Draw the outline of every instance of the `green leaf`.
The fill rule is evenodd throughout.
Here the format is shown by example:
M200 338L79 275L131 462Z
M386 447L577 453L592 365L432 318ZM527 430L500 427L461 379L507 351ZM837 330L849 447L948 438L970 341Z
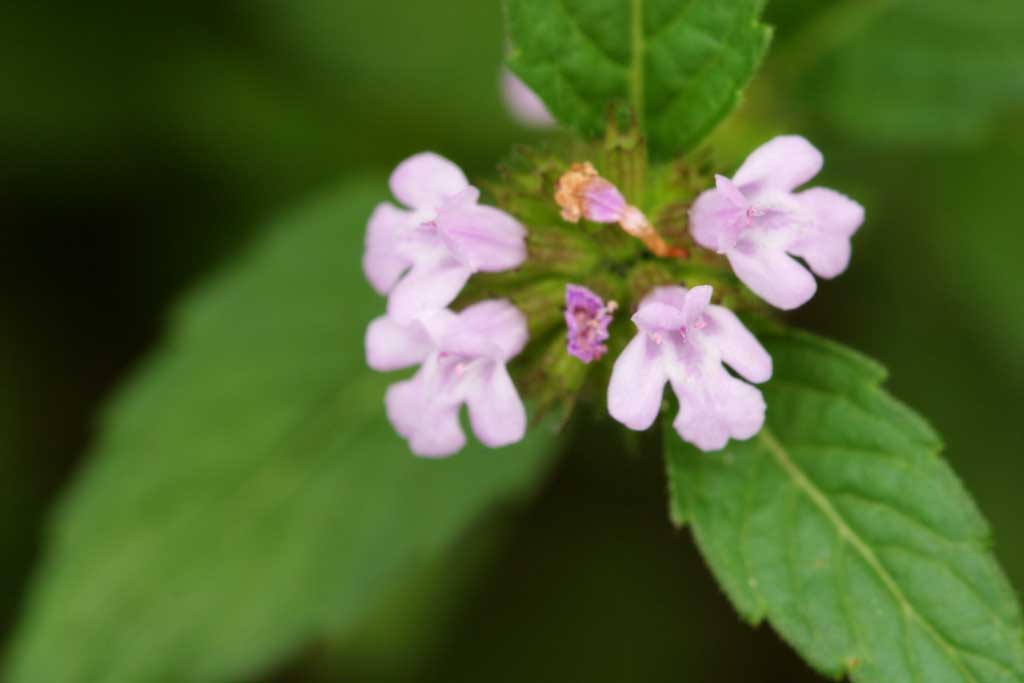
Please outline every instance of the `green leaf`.
M545 470L550 437L540 429L519 445L495 452L472 445L450 460L430 461L414 458L388 425L382 406L384 387L395 378L370 373L363 362L362 335L369 318L382 312L384 303L363 284L359 265L364 222L387 184L350 184L334 196L281 222L240 262L193 295L177 315L168 341L123 392L107 415L92 459L59 511L50 544L16 639L6 680L16 683L60 683L236 680L264 669L309 639L350 626L408 574L434 560L495 502L527 491Z
M876 144L907 143L947 145L972 143L989 136L991 125L999 115L1024 102L1024 4L1016 0L990 0L968 3L957 0L848 0L830 5L800 31L798 39L777 54L787 59L777 65L782 74L799 72L799 62L817 57L823 44L843 43L831 58L825 59L806 82L808 98L844 131ZM821 7L821 2L805 8L808 14ZM781 4L806 5L802 0L788 0Z
M701 550L724 589L744 617L755 624L767 619L817 670L834 677L848 671L857 683L890 683L895 681L1003 683L1024 681L1024 643L1020 611L1015 595L993 556L988 526L950 468L939 458L940 440L920 418L879 388L886 374L879 366L846 349L808 335L792 334L764 338L776 364L775 377L764 387L769 409L767 426L759 436L715 454L702 454L682 443L670 429L667 436L672 512L677 523L689 522Z
M690 0L506 0L507 27L512 47L508 61L511 68L539 94L559 121L588 135L598 135L604 130L609 110L631 109L641 122L656 155L666 156L693 148L737 105L740 91L751 78L770 42L770 30L758 22L763 0Z

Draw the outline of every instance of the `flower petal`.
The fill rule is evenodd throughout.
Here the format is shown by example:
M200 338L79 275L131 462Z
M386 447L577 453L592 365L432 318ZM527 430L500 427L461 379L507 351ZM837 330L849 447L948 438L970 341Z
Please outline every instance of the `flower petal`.
M632 322L644 333L656 333L666 331L677 331L686 323L683 314L679 307L674 306L658 301L645 301L631 318Z
M391 291L388 302L388 315L397 322L403 324L412 320L422 313L447 307L458 295L472 273L471 269L450 257L442 257L415 264L409 272Z
M766 407L762 394L758 389L729 375L720 364L705 369L699 377L674 380L672 384L679 401L680 410L673 424L677 432L686 441L705 451L715 451L725 447L730 438L744 440L756 435L763 425Z
M816 290L816 282L810 272L781 249L760 245L746 238L726 254L737 277L755 293L771 305L784 310L790 310L800 306L812 298Z
M711 340L718 349L723 360L738 373L751 382L760 383L767 381L772 376L773 366L771 357L761 344L732 311L721 306L713 305L708 307L705 314L708 324L702 331L703 335Z
M704 248L720 252L732 246L738 238L744 226L745 209L738 207L722 192L716 189L711 189L700 194L691 208L689 214L690 231L695 241Z
M479 380L468 392L467 401L471 424L474 432L481 442L488 447L495 448L518 442L524 437L526 430L526 411L504 364L492 363Z
M739 186L748 199L753 199L753 195L764 189L791 191L810 180L821 170L823 163L822 154L811 143L801 136L789 135L775 137L750 154L736 173L732 180L735 185Z
M682 315L683 325L690 326L696 322L705 311L710 303L713 291L712 287L708 285L701 285L688 290L682 310Z
M400 163L390 177L390 188L395 197L408 207L419 210L438 209L446 198L457 194L469 186L467 179L459 167L450 161L432 152L425 152L413 156Z
M462 203L458 205L447 205L442 208L436 220L439 232L454 256L472 269L491 272L509 270L522 264L526 257L525 228L510 215L496 208L474 204Z
M463 448L466 442L466 438L459 421L459 411L458 406L454 406L429 412L430 423L419 430L409 439L410 448L415 455L423 457L435 458L446 457L456 453Z
M465 445L466 439L458 420L458 404L438 403L432 395L422 373L412 379L392 385L387 390L385 401L388 417L397 432L409 441L410 448L415 455L426 457L443 457L455 453Z
M499 350L500 356L495 360L507 361L520 353L527 342L529 337L526 316L507 300L487 300L471 305L458 314L459 322L459 334L484 339Z
M716 185L716 189L727 202L736 208L746 210L748 203L745 197L739 189L727 178L717 173L715 176Z
M372 286L379 294L387 294L410 264L409 260L398 251L397 244L403 235L410 230L411 213L401 210L388 203L380 203L372 214L368 223L362 264L365 275Z
M641 307L647 303L656 302L668 305L681 310L685 305L687 293L687 289L680 286L662 286L655 288L645 296L641 302Z
M424 361L433 349L434 345L423 325L415 321L406 325L401 325L386 316L376 318L370 323L365 336L366 361L371 368L378 371L392 371L418 364Z
M501 82L504 101L507 107L517 121L531 128L549 128L555 126L555 121L543 101L518 77L506 68L502 70Z
M608 390L608 409L613 418L634 430L645 430L651 426L658 414L667 377L664 368L661 349L645 333L640 333L629 343L615 362Z
M859 229L864 220L864 209L860 204L840 193L826 188L812 188L797 195L798 199L814 218L817 229L816 234L799 242L788 249L790 253L804 258L814 273L824 278L832 278L842 273L848 267L851 255L850 237Z

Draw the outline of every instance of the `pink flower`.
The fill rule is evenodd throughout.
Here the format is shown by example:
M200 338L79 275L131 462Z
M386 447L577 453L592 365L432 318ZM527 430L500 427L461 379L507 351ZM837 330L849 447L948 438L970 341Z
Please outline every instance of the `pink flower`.
M501 81L502 93L506 106L516 120L528 127L542 129L554 127L556 122L543 102L526 84L508 69L504 68L501 75Z
M502 271L518 267L526 258L525 230L519 222L502 210L478 204L479 191L469 185L462 171L453 163L433 153L422 153L407 159L396 168L390 179L392 194L412 210L402 210L389 203L379 204L368 223L363 265L368 280L379 293L388 295L388 314L398 322L408 322L424 311L444 308L454 300L472 274L481 271Z
M463 447L466 439L458 420L462 404L467 404L472 429L482 443L493 449L522 440L526 427L526 412L506 368L506 362L518 354L525 345L528 335L525 316L508 301L490 300L478 303L457 314L445 309L425 313L404 324L386 316L375 319L366 332L367 363L375 370L388 371L422 364L414 378L391 385L386 396L387 414L396 431L405 438L416 455L434 457L452 455Z
M616 302L610 302L606 305L600 297L589 289L569 283L566 287L566 301L565 320L568 328L567 341L567 352L586 363L600 359L607 351L607 347L604 343L609 337L608 328L612 320L612 314L617 308Z
M706 191L699 196L690 212L691 231L698 244L726 255L739 279L771 305L788 310L806 303L816 292L816 280L793 256L802 258L814 273L823 278L832 278L843 272L849 264L851 253L850 238L863 223L864 211L858 203L835 191L824 188L813 188L796 193L795 189L815 176L823 165L822 154L804 138L797 136L779 136L761 146L750 155L731 180L716 175L716 189Z
M673 425L682 438L705 451L720 450L730 438L744 440L758 433L763 425L766 406L760 391L726 372L723 362L752 383L768 381L772 373L772 360L766 351L733 313L724 307L709 304L713 288L705 285L688 290L681 287L658 287L644 299L632 320L640 331L616 360L608 390L608 405L611 416L633 430L649 429L659 412L665 383L670 382L679 402L679 413Z

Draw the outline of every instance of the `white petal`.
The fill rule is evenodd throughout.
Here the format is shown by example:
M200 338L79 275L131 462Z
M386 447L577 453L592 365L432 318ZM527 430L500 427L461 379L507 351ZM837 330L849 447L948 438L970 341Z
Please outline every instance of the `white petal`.
M414 454L425 457L443 457L455 453L465 445L465 437L458 420L458 405L443 401L433 394L425 372L421 371L413 379L391 385L386 394L385 402L389 419L398 433L407 439Z
M704 451L715 451L725 447L730 439L745 440L757 434L763 426L766 406L762 394L758 389L731 376L720 365L706 366L700 377L673 380L673 389L679 401L680 410L673 426L683 439Z
M388 303L388 315L400 323L406 323L427 312L446 308L458 295L472 274L472 270L450 257L415 264L390 293Z
M410 213L399 209L388 203L383 203L377 206L368 223L363 260L363 270L369 282L378 293L387 294L395 284L403 272L410 266L410 261L398 250L398 245L410 228L410 223L413 219Z
M712 305L706 310L707 326L701 331L718 349L722 359L738 373L751 382L760 383L767 381L772 376L773 366L771 356L731 310L720 306Z
M838 192L825 188L813 188L797 195L797 198L814 218L816 228L815 233L791 246L788 251L803 258L819 277L832 278L844 272L849 264L851 256L850 238L864 222L864 210L861 205Z
M759 245L751 240L742 240L735 248L726 253L737 277L756 294L773 306L785 310L789 310L799 307L812 298L816 290L816 282L810 272L780 248Z
M676 331L685 324L685 319L681 308L657 301L645 300L638 310L631 318L632 322L642 331L648 333L656 333L660 331Z
M485 369L483 375L467 394L467 401L471 423L474 432L481 442L488 447L495 448L518 442L524 437L526 429L526 411L505 366L499 363L493 363L490 367Z
M477 205L461 205L454 207L445 206L438 215L436 223L440 234L453 255L476 271L497 272L513 269L522 264L526 257L525 228L509 214L493 207Z
M396 168L390 179L391 190L395 197L408 207L419 210L438 209L446 198L456 195L468 187L468 181L459 167L450 161L432 152L423 152L407 159Z
M499 359L504 362L516 356L521 352L528 340L528 330L526 316L509 301L503 300L487 300L471 305L458 314L459 322L458 328L460 334L466 334L484 339L500 351Z
M731 180L738 186L748 198L762 189L772 189L786 191L791 191L810 180L821 170L823 163L822 153L802 136L789 135L775 137L751 153Z
M686 301L687 289L680 286L663 286L655 288L645 296L640 305L642 306L647 303L656 302L668 305L678 309L682 309Z
M501 80L503 97L507 108L519 122L529 127L542 129L554 127L556 122L541 99L515 75L509 69L503 69Z
M705 311L710 303L713 292L713 288L708 285L701 285L688 290L682 311L682 324L688 326L692 325Z
M649 428L656 418L660 409L664 387L667 379L662 358L662 350L644 333L639 333L626 347L615 363L608 389L608 409L612 417L633 430L644 430Z
M737 207L721 192L716 189L710 189L700 194L691 208L689 214L689 224L691 233L696 243L707 249L717 251L735 242L740 231L745 210Z
M365 340L367 363L373 369L379 371L390 371L412 366L423 362L433 349L433 344L424 327L418 322L402 325L383 315L372 321L367 329Z

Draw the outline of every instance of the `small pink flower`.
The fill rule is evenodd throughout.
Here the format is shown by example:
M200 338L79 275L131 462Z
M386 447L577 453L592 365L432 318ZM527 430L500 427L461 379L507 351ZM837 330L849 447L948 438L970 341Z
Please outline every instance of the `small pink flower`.
M506 106L516 120L530 128L544 129L554 127L556 122L543 102L536 93L529 88L526 84L508 69L504 68L501 75L501 81L502 93Z
M444 308L454 300L472 274L481 271L502 271L518 267L526 258L525 228L508 214L498 209L478 204L479 191L469 185L462 171L453 163L433 153L421 153L402 162L392 174L390 184L393 195L412 210L402 210L389 203L381 203L370 217L363 260L364 272L372 285L380 294L388 294L388 314L398 322L408 322L424 311Z
M723 362L752 383L766 382L772 375L772 361L767 352L732 312L723 307L709 304L713 288L705 285L688 290L676 286L657 288L643 300L632 320L640 331L616 360L608 390L608 405L611 416L633 430L649 429L659 412L665 383L670 382L679 402L679 413L673 424L680 437L705 451L722 449L730 438L742 440L754 436L763 426L766 407L760 391L726 372Z
M851 254L850 238L863 223L864 211L858 203L835 191L824 188L812 188L798 193L794 190L814 177L823 165L822 154L804 138L797 136L779 136L761 146L750 155L731 180L722 176L716 176L716 188L700 194L690 212L691 231L697 243L726 255L739 279L771 305L788 310L805 304L816 292L816 280L794 257L801 257L814 273L823 278L833 278L847 269Z
M589 363L599 359L607 352L607 347L604 343L609 337L608 328L612 320L612 315L618 305L614 302L610 302L606 305L600 297L589 289L578 285L568 284L566 288L566 301L565 320L568 328L567 341L568 352L585 363Z
M508 301L488 300L473 305L457 314L445 309L425 313L404 324L384 315L370 323L366 337L367 362L374 370L389 371L422 364L414 378L391 385L386 394L387 414L396 431L408 441L414 454L427 457L441 457L453 454L465 445L465 436L458 420L462 404L467 404L472 429L482 443L493 449L522 440L526 427L526 411L506 368L506 362L521 352L528 338L526 317Z

